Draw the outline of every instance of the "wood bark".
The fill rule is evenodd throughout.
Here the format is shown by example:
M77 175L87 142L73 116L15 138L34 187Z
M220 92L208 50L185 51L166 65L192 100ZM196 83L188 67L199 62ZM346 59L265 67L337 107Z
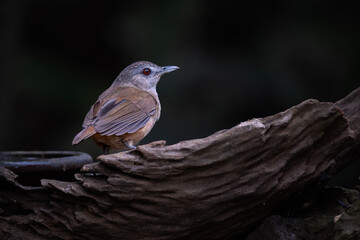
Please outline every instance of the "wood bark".
M82 172L76 174L74 182L45 179L41 180L42 189L30 189L17 183L15 174L6 169L0 169L0 239L189 239L224 239L240 234L255 223L262 219L292 195L324 174L333 175L359 156L360 120L358 115L360 106L360 89L336 103L326 103L311 99L278 114L264 118L253 119L239 124L230 129L217 132L205 138L186 141L167 146L164 140L140 146L135 150L100 156L98 162L83 166Z

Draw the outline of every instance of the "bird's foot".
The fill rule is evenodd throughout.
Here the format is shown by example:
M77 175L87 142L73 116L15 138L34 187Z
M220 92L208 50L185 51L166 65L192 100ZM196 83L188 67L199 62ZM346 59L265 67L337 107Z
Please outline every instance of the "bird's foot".
M136 149L137 147L133 145L133 142L131 141L125 141L124 144L125 146L131 149Z
M111 147L105 144L103 144L103 153L105 154L109 154L110 148Z

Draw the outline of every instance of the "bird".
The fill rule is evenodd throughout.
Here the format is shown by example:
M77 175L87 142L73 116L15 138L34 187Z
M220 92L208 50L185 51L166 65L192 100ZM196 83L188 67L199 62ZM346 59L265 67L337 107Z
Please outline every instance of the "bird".
M76 145L86 139L91 138L102 148L104 154L108 154L110 150L119 150L136 149L136 144L146 136L151 130L160 117L161 107L159 98L156 89L156 87L162 75L180 69L176 66L160 66L148 61L139 61L131 64L122 70L113 82L111 86L102 93L91 107L84 119L82 126L84 128L73 138L72 145Z

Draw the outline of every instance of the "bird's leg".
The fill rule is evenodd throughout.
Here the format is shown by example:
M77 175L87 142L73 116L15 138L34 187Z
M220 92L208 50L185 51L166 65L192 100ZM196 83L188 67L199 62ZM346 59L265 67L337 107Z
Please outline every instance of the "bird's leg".
M125 146L131 149L136 149L136 146L134 146L132 141L125 141L123 142Z
M105 144L104 143L102 147L103 149L103 153L105 154L109 154L110 148L111 147Z

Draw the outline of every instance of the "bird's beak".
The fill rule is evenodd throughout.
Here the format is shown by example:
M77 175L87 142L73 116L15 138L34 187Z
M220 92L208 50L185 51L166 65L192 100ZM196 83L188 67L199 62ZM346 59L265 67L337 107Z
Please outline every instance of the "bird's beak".
M163 74L171 72L176 70L180 68L176 66L165 66L161 68L161 74Z

